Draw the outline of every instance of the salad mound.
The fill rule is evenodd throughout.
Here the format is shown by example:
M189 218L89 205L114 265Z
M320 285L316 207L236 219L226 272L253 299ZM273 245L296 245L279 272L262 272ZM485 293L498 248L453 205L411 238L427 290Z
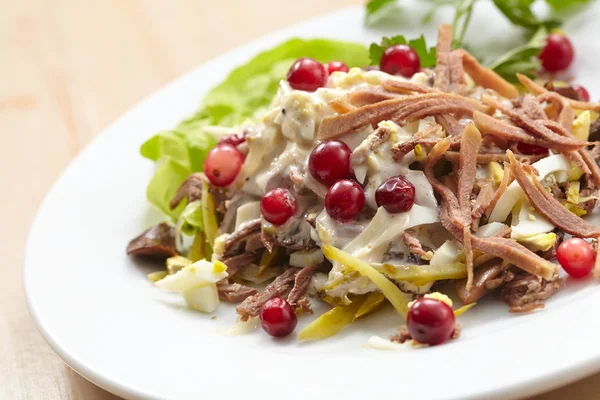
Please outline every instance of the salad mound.
M528 312L544 307L544 301L564 286L564 271L575 278L600 273L600 265L594 266L600 229L583 219L595 209L600 181L596 140L600 104L591 102L576 87L554 80L545 84L517 73L518 87L482 64L465 49L453 49L452 26L441 25L435 51L422 46L427 57L434 56L430 68L421 68L420 55L408 43L392 43L380 52L380 69L351 67L340 61L364 63L364 53L357 46L332 55L336 62L324 64L312 58L299 58L289 68L286 79L278 81L275 98L267 104L262 98L257 108L241 102L242 119L223 109L220 120L209 118L210 104L199 112L200 117L181 124L196 133L186 136L177 131L159 134L144 145L142 151L156 159L168 154L149 187L149 199L173 220L148 230L130 242L127 253L165 258L165 271L151 276L160 289L180 292L190 308L212 313L221 301L235 303L240 320L252 324L258 317L264 330L273 336L286 336L294 330L298 319L312 313L311 302L324 301L332 307L298 333L300 341L330 338L355 320L376 312L388 303L399 313L398 324L406 323L392 341L437 345L459 336L460 328L455 319L482 298L496 293L508 304L510 312ZM456 307L447 294L451 288L464 305ZM233 117L236 128L217 127ZM251 108L262 114L258 122L252 122ZM373 347L381 347L381 338L372 338ZM195 172L200 163L204 172Z

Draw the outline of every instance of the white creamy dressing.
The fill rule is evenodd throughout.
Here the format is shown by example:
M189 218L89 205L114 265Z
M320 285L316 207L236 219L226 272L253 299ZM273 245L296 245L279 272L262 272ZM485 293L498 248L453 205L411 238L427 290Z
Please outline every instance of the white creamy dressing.
M438 222L438 206L431 186L421 171L412 171L409 167L416 159L413 150L398 162L393 160L391 146L410 140L415 133L436 122L431 117L401 127L390 121L381 122L390 128L392 132L389 139L376 149L365 148L374 129L370 126L337 138L347 144L354 153L365 156L352 158L352 168L358 180L364 184L367 206L355 221L340 223L329 217L322 204L328 188L316 181L308 171L307 166L310 153L319 142L315 139L322 118L336 113L327 103L354 90L380 84L385 80L407 81L405 78L394 76L378 71L364 71L355 67L347 73L336 72L331 75L327 87L311 92L293 90L286 81L282 81L271 111L264 116L260 125L247 136L248 154L237 183L243 191L254 196L261 196L271 189L277 187L293 188L298 193L310 192L320 199L320 212L316 219L316 229L311 228L310 236L318 245L331 244L370 262L381 262L391 245L406 229ZM375 191L386 179L403 174L416 188L415 204L410 211L398 214L390 214L382 208L378 209L375 199ZM360 278L338 286L333 294L343 298L348 293L366 293L377 289L367 278ZM281 227L268 226L269 230L289 234L290 229L308 229L305 224L293 227L286 224ZM240 210L240 219L246 220L255 214L256 204ZM427 86L428 76L419 72L411 78L412 82ZM318 287L340 277L339 266L334 266L328 280L322 281ZM423 289L409 285L406 290L419 292ZM306 206L300 212L305 213Z
M323 198L327 188L314 180L307 172L308 155L319 142L315 138L321 120L328 115L334 115L335 111L328 105L329 102L355 90L381 84L385 80L407 81L404 77L392 76L380 71L364 71L359 68L352 68L348 73L336 72L331 75L326 88L320 88L314 92L308 92L293 90L286 81L282 81L271 110L263 117L261 125L247 137L249 151L238 181L243 181L243 191L256 196L262 196L271 188L269 182L278 177L289 181L291 173L296 178L304 180L302 185ZM361 144L373 130L369 125L359 131L344 135L337 139L344 142L353 150ZM423 72L412 76L411 81L420 84L426 84L428 78Z

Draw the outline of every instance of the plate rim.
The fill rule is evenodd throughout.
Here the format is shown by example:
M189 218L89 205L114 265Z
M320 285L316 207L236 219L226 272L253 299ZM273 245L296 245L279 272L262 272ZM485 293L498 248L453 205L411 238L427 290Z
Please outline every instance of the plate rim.
M281 37L288 37L286 33L307 23L330 18L334 15L362 10L362 6L349 6L310 18L268 33L248 42L224 52L196 66L150 93L105 127L72 159L59 175L48 191L36 212L26 240L22 269L22 285L28 310L40 334L56 354L71 368L86 379L106 390L119 396L127 398L162 399L161 395L110 377L106 374L89 367L82 361L68 353L60 343L60 339L53 337L47 329L36 307L27 277L29 255L31 251L31 234L39 223L39 217L47 206L49 199L68 173L78 165L80 160L95 147L98 141L109 137L108 133L123 120L173 87L186 80L199 69L215 64L220 64L229 54L241 52L247 49L261 49L268 43L281 41ZM518 398L530 396L551 390L583 378L600 371L600 350L595 355L577 364L566 365L530 380L513 382L507 387L478 392L462 398Z

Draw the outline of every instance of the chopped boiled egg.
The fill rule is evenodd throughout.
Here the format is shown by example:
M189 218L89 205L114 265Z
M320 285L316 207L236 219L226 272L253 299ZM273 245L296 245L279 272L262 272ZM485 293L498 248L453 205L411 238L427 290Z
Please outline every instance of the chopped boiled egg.
M585 111L579 115L572 125L572 133L573 137L579 140L586 141L588 140L590 131L591 121L591 115L590 111Z
M211 312L215 310L219 303L216 283L228 276L226 269L226 265L219 261L212 263L205 260L201 260L185 267L173 275L168 276L155 283L157 287L170 291L177 291L181 292L188 306L193 309L205 312Z
M515 205L522 197L524 193L517 181L513 181L508 187L498 201L490 216L489 221L492 222L504 222ZM539 174L537 177L538 180L543 180L549 174L559 171L570 171L570 165L568 161L563 155L559 154L560 155L551 155L532 164Z

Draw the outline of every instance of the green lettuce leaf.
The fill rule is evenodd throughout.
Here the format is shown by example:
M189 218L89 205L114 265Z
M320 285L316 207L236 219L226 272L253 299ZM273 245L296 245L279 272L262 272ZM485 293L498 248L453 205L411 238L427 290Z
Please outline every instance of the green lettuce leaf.
M141 147L140 152L145 157L156 162L166 159L169 159L174 161L189 169L190 165L189 153L186 142L185 136L175 131L164 131L157 134L144 143Z
M408 44L418 54L421 63L421 67L426 68L433 67L436 63L436 51L435 47L428 48L426 42L425 38L422 34L418 39L408 40L402 35L399 35L391 37L382 37L380 44L374 43L371 44L369 49L370 57L370 61L372 65L378 65L385 50L389 47L398 44Z
M201 201L198 200L191 203L189 203L181 213L180 218L181 227L181 231L185 234L189 236L193 236L199 232L204 232L204 226L202 206Z
M502 55L487 66L511 82L517 82L516 74L519 73L532 77L541 65L537 57L545 46L548 30L542 25L527 43L521 46L515 48Z
M365 23L367 26L371 26L384 17L397 7L396 0L369 0L366 4Z
M592 0L545 0L550 6L553 10L553 11L557 13L567 11L565 10L571 11L571 10L588 4L592 2Z
M144 143L140 150L142 156L160 164L147 189L147 198L152 204L166 215L176 220L186 204L182 204L174 210L170 210L169 203L179 186L191 172L202 172L204 160L209 150L216 145L217 140L205 130L205 126L216 125L230 127L255 119L268 109L277 91L280 80L284 79L291 64L300 57L311 57L323 63L336 60L341 61L352 67L360 67L368 65L368 49L361 44L333 40L317 39L292 39L269 50L262 52L245 64L233 70L224 81L209 91L195 114L181 122L174 130L159 132Z
M501 12L515 25L532 29L537 29L542 26L549 28L552 28L560 25L560 21L555 20L555 19L541 20L532 12L532 5L537 0L493 0L494 3ZM571 0L561 0L567 2Z
M185 206L184 201L172 211L169 205L171 200L175 195L178 188L189 175L189 169L173 160L169 159L161 163L152 178L147 187L146 194L148 201L165 214L176 221Z

